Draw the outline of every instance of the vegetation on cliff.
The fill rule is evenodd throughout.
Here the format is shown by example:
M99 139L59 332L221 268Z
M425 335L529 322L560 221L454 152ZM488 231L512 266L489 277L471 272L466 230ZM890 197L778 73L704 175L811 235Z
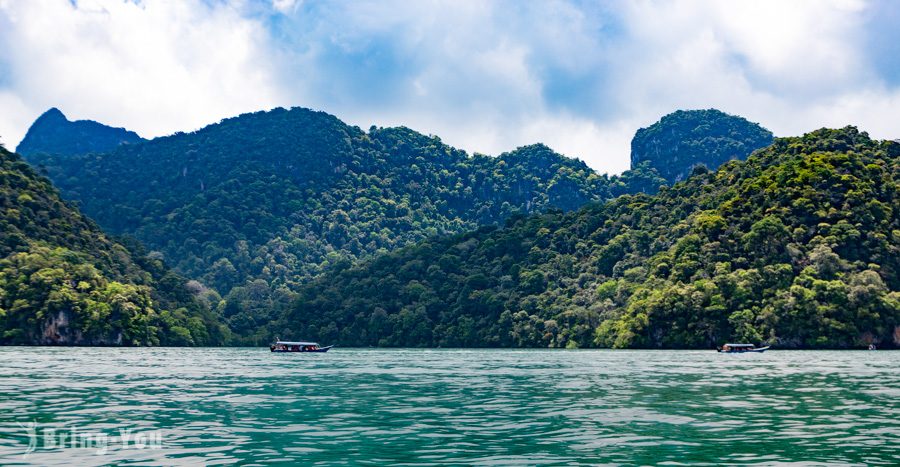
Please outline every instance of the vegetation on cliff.
M851 127L839 130L820 130L801 137L775 139L774 144L745 161L730 161L714 173L700 167L685 181L654 195L627 195L607 203L593 203L577 211L512 217L503 228L487 227L454 237L432 239L359 264L333 270L302 289L293 309L269 329L281 335L307 335L343 345L708 348L729 340L775 343L782 348L848 348L875 342L883 346L900 346L900 144L875 141Z
M727 161L735 159L746 159L753 151L770 145L774 137L770 131L741 117L730 115L715 109L706 110L680 110L665 116L649 127L640 129L636 133L631 144L631 154L632 168L644 163L650 168L655 170L670 184L687 178L695 166L702 165L713 171Z
M655 191L664 181L645 164L616 178L598 174L580 161L562 156L542 145L525 146L496 157L468 154L443 144L440 139L403 128L371 128L367 133L330 115L300 108L248 114L226 120L193 133L160 138L141 144L125 145L108 154L61 158L35 154L29 161L44 167L66 197L78 201L84 211L111 233L132 235L182 273L221 293L220 310L234 329L243 334L266 322L293 299L296 287L330 267L342 268L360 258L397 249L429 237L454 234L501 222L512 215L553 209L572 210L588 202L608 199L623 193Z
M95 224L59 198L58 194L47 179L38 175L18 156L0 147L0 307L0 344L145 345L209 345L226 343L229 333L204 301L201 290L190 290L184 279L165 268L161 261L140 255L137 245L130 249L108 238Z

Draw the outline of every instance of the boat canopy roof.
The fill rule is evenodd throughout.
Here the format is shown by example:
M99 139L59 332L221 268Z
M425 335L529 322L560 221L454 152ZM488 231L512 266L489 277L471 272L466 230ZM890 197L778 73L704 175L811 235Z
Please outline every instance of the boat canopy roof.
M276 345L301 346L316 346L319 344L315 342L297 341L278 341L277 340Z
M736 347L740 348L744 347L749 348L753 348L756 346L752 344L738 343L727 343L726 346L732 347Z

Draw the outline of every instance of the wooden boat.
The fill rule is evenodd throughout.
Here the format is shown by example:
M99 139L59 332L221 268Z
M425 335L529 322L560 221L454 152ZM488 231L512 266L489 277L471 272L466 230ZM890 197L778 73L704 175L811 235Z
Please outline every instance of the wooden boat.
M324 353L331 349L333 346L320 347L318 343L314 342L292 341L280 341L280 340L270 346L271 352L313 352Z
M758 348L751 344L742 344L728 343L721 347L716 350L721 353L761 353L769 349L769 346Z

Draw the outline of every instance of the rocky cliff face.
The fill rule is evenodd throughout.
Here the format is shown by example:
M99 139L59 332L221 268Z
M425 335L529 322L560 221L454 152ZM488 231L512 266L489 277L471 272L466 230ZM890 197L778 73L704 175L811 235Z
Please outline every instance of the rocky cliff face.
M72 311L62 310L45 318L42 328L41 338L34 344L45 345L97 345L106 346L123 344L123 333L119 330L111 331L108 335L102 336L92 336L89 338L80 330L76 327L72 321Z
M680 110L665 116L658 122L646 128L639 129L632 141L631 164L633 169L645 162L671 184L688 177L695 166L702 165L713 171L727 161L735 159L744 159L753 151L769 145L773 140L773 134L768 130L741 117L730 115L714 109L707 110Z

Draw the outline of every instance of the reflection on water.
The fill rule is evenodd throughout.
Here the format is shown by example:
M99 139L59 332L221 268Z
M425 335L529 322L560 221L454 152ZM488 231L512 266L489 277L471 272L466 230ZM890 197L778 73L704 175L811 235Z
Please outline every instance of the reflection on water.
M725 355L710 351L395 350L338 349L326 354L272 354L266 349L228 349L0 348L0 464L59 464L104 465L275 463L333 464L676 464L682 462L710 464L803 462L900 465L900 352L770 352L763 354ZM108 437L104 448L58 442L59 434ZM30 421L37 443L27 456Z

